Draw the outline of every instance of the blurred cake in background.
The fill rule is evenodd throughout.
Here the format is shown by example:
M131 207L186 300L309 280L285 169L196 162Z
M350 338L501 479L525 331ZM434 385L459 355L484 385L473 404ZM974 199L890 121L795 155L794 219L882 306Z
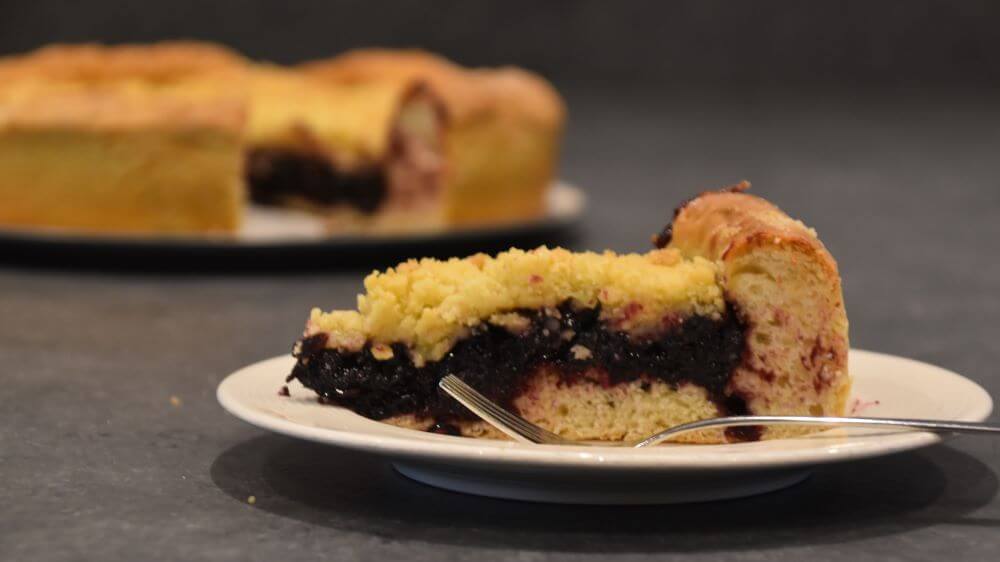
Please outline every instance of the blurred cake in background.
M410 260L367 277L355 310L312 311L295 349L296 363L286 382L295 380L318 395L320 402L344 407L366 417L407 428L474 437L497 437L502 435L438 388L445 375L455 375L503 407L548 430L571 440L634 441L682 423L728 415L843 415L850 387L848 324L837 265L814 231L763 199L747 194L748 181L721 190L704 192L677 208L670 223L655 240L656 249L644 254L572 252L559 248L514 249L491 256L476 254L465 258ZM709 430L683 436L682 441L713 443L790 437L816 430L808 427L759 426Z
M549 83L539 76L517 68L466 69L433 54L416 50L365 49L351 52L328 60L305 63L300 67L310 75L339 84L364 84L390 81L403 84L424 83L441 98L445 111L443 147L447 170L442 179L447 201L446 221L455 225L517 219L541 215L545 209L544 193L554 176L565 117L565 108L559 95Z
M510 222L538 217L545 212L545 192L553 180L565 111L558 95L543 79L518 69L467 70L423 52L362 51L293 68L253 62L224 47L197 42L168 42L151 45L58 45L0 60L0 225L59 227L91 231L162 234L235 233L250 201L263 205L305 210L321 218L330 232L397 232L439 230L454 226Z
M220 84L240 84L245 73L241 58L221 48L188 42L152 46L104 47L91 45L47 47L29 55L0 60L0 225L60 227L75 230L132 233L229 233L239 227L244 205L242 136L245 125L245 102Z

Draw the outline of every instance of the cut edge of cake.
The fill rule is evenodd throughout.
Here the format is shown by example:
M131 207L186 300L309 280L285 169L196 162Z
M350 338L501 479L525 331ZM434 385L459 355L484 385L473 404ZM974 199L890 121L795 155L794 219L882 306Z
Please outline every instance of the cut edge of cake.
M547 209L545 195L554 179L566 116L565 103L552 85L539 75L519 68L465 68L437 55L416 49L388 49L371 48L351 51L332 58L303 63L298 68L309 75L332 82L353 84L386 81L423 83L442 101L446 115L444 130L444 154L448 164L445 180L445 219L449 224L460 225L509 222L544 215Z
M330 232L355 232L375 235L444 230L448 228L526 220L542 216L547 210L545 193L553 180L565 109L557 92L542 78L515 68L468 70L429 53L375 50L348 53L321 64L286 67L253 61L226 47L199 41L167 41L150 44L55 44L27 53L0 58L0 105L57 95L106 97L105 106L114 108L122 95L141 97L171 96L183 101L192 112L209 115L218 109L217 98L228 97L246 106L244 189L253 201L308 211L320 217ZM171 111L156 117L165 104L151 103L144 111L121 113L135 131L143 118L163 123L177 116ZM88 122L80 116L73 117L74 125L92 132L119 125L105 116ZM169 234L186 223L181 219L173 225L152 224L138 229ZM119 222L111 219L100 230L113 234ZM222 230L234 233L238 222L224 220ZM81 225L71 220L58 225L77 229ZM38 222L45 224L58 215L41 216ZM185 127L189 122L182 114L176 123ZM20 220L12 225L31 226L31 221ZM132 226L120 230L132 234L138 227ZM197 225L191 233L206 231Z
M258 203L304 209L323 219L329 232L391 233L440 230L447 226L442 179L448 170L442 151L441 129L445 116L439 100L423 84L376 81L359 84L345 84L320 80L293 69L257 64L251 72L247 181L252 199Z

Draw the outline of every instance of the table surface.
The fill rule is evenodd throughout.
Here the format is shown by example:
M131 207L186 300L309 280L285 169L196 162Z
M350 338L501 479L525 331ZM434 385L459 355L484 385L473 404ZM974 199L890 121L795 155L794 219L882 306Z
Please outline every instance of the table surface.
M101 271L17 265L0 266L0 362L3 382L0 439L0 560L302 560L309 559L518 560L682 558L721 560L922 560L991 558L1000 544L1000 503L997 499L1000 443L968 436L926 450L820 469L805 483L774 494L728 502L662 507L573 507L501 501L444 492L408 481L379 459L264 433L229 416L215 403L215 387L226 374L248 363L288 351L310 307L352 307L365 269L243 272ZM748 178L756 191L816 227L841 266L854 346L907 356L951 368L1000 395L998 215L1000 211L1000 106L986 95L898 93L878 96L806 95L786 100L734 93L655 99L634 93L581 91L569 93L572 119L564 157L564 176L589 190L591 205L573 247L642 251L679 201L699 190Z

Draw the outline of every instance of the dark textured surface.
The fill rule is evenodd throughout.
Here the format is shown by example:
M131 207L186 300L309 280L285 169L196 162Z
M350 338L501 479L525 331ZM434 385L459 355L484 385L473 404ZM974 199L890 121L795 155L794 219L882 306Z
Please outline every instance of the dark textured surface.
M291 3L272 0L92 0L84 3L72 0L0 0L0 54L27 50L47 42L129 42L185 37L222 41L250 55L285 63L325 56L358 46L379 45L428 48L468 64L520 64L536 69L560 82L620 80L668 85L713 84L726 89L793 84L908 84L912 85L1000 83L1000 34L996 33L1000 4L991 0L809 0L757 0L749 3L726 0L619 0L609 7L606 0L539 2L531 0L435 0L297 0Z
M968 437L923 451L821 469L807 482L786 491L744 500L680 507L607 508L535 505L462 496L410 483L378 459L266 434L229 417L214 401L215 385L229 372L252 361L288 351L310 307L352 307L363 271L275 274L108 274L1 266L0 271L0 559L11 560L458 560L577 560L583 552L593 559L802 560L983 560L995 557L1000 527L1000 441ZM816 227L841 264L854 345L929 361L963 373L1000 396L1000 262L996 245L1000 235L999 98L994 92L931 97L909 89L865 99L856 95L786 98L709 93L696 97L630 96L621 92L593 90L569 96L573 116L564 174L589 190L593 200L578 246L643 250L677 203L699 187L717 187L747 177L755 190Z

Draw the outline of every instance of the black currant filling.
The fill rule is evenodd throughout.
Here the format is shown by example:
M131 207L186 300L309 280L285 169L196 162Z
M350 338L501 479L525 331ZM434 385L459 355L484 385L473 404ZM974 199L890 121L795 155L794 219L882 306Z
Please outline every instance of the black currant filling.
M248 152L245 172L251 201L264 205L279 205L290 199L300 199L315 205L331 207L345 205L352 207L365 214L371 214L381 206L387 194L386 181L383 171L376 168L367 168L349 172L336 169L328 160L307 153L271 148L257 148Z
M392 345L392 357L381 361L372 356L370 344L355 353L327 348L324 333L301 340L296 351L297 363L288 379L298 379L304 386L318 393L322 401L347 407L361 415L378 420L407 413L434 420L437 432L454 432L452 422L476 419L474 414L437 389L437 382L447 374L454 374L488 397L515 412L514 400L523 393L538 368L551 367L568 385L601 372L601 384L615 385L638 380L661 380L675 387L688 382L703 387L723 415L749 414L744 398L726 390L733 370L741 363L745 347L745 325L731 306L719 320L697 315L672 323L655 337L638 338L612 328L600 319L600 308L579 309L565 302L554 316L538 309L516 311L529 320L527 328L516 332L486 323L458 342L442 359L416 367L403 344ZM759 428L739 428L726 434L732 439L753 440L759 438Z

